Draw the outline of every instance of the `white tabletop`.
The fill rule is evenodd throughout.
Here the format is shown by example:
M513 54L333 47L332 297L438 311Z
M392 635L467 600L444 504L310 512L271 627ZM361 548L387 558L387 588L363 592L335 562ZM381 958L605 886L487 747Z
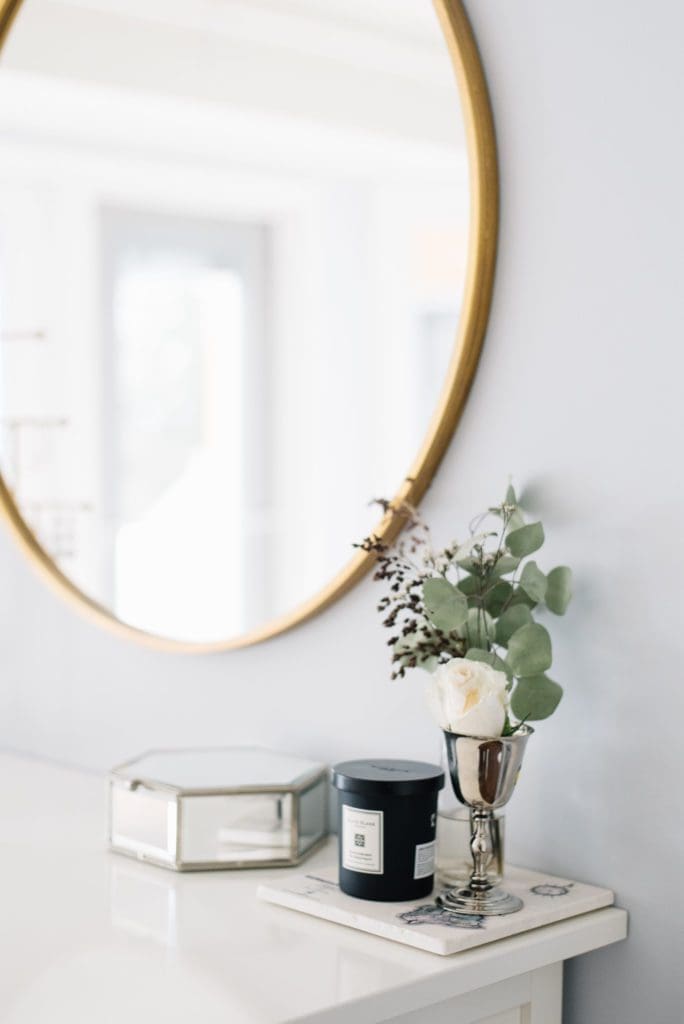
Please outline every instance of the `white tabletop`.
M623 939L626 932L626 913L616 908L603 909L445 959L256 900L257 882L286 872L244 871L177 874L107 853L104 841L104 783L99 777L8 754L0 756L0 1018L4 1024L184 1024L278 1024L305 1022L370 1024ZM325 850L307 862L313 870L331 858Z

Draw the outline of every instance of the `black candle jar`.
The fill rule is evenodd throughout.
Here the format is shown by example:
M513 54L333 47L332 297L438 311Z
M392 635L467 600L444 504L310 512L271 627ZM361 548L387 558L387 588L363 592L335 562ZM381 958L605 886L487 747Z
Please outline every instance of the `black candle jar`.
M352 761L337 764L333 770L333 784L339 792L338 835L340 888L347 894L364 899L383 901L398 901L418 899L429 894L433 889L437 801L438 793L444 784L444 774L438 766L422 762L380 759Z

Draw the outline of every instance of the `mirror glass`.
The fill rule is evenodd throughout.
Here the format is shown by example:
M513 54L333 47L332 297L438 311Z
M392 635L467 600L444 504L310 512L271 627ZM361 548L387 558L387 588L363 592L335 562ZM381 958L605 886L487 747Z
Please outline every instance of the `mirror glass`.
M458 91L445 41L430 0L23 0L0 58L0 471L25 521L56 565L81 591L125 623L162 637L191 642L227 641L290 611L331 581L378 518L370 499L395 494L421 446L440 394L453 348L465 277L469 213L468 162Z

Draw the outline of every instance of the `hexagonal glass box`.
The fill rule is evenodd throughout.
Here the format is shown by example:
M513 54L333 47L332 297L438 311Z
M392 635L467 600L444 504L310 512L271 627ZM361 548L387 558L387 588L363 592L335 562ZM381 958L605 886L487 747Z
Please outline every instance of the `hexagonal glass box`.
M109 843L111 850L175 870L181 871L295 865L321 842L327 833L328 770L325 765L257 748L221 748L151 751L112 770L108 779L109 811Z

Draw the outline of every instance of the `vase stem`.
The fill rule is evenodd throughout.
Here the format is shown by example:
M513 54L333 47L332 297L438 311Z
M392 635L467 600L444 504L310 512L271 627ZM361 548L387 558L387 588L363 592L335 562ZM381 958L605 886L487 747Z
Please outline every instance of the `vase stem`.
M493 811L483 808L471 808L471 850L473 858L474 868L470 880L470 887L473 892L485 893L492 889L492 884L488 876L488 869L492 859L493 851L491 839Z

